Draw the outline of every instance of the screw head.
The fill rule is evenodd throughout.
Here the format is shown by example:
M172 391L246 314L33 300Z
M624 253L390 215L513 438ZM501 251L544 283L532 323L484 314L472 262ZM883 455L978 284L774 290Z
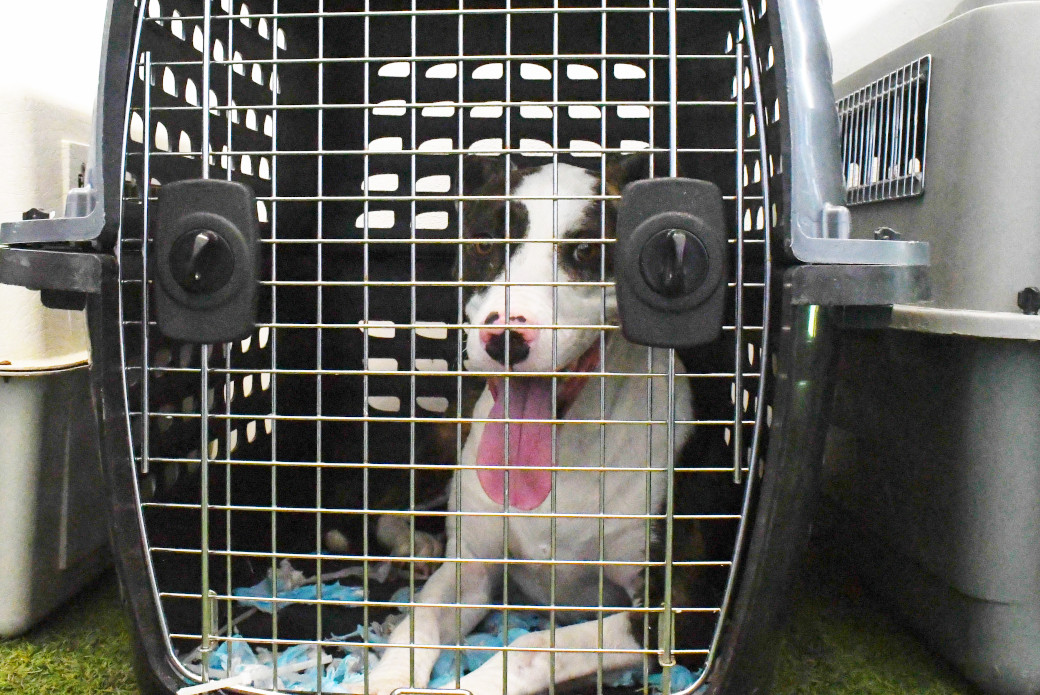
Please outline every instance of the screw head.
M1017 294L1017 302L1018 306L1025 314L1032 315L1036 315L1040 310L1040 289L1031 286L1023 289Z
M189 294L207 294L215 292L227 285L233 275L235 264L234 253L225 239L214 231L205 229L195 229L183 234L173 243L170 253L170 270L175 281Z

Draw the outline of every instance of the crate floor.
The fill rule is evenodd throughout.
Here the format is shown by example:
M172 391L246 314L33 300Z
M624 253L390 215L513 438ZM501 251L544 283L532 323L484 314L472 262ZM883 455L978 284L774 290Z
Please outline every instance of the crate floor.
M837 559L836 539L817 536L793 597L793 619L784 645L774 693L780 695L976 695L980 692L962 680L915 639L887 617ZM132 675L128 623L121 613L119 594L114 575L106 574L56 615L24 637L0 642L0 693L45 695L63 693L70 695L104 693L128 695L138 692Z

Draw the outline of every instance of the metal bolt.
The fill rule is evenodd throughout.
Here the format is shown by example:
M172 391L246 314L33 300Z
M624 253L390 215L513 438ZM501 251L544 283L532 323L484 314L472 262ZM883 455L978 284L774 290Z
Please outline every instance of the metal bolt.
M1017 305L1026 315L1037 315L1040 310L1040 289L1033 286L1022 289L1017 296Z

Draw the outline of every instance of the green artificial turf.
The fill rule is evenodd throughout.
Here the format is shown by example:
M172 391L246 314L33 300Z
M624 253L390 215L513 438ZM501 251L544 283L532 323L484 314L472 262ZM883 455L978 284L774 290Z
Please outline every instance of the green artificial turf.
M792 623L781 653L775 695L978 695L974 690L907 633L886 617L842 566L825 540L815 540L792 600ZM136 692L130 665L129 624L122 614L114 576L108 573L53 617L22 638L0 641L0 694L67 695L104 693L127 694Z

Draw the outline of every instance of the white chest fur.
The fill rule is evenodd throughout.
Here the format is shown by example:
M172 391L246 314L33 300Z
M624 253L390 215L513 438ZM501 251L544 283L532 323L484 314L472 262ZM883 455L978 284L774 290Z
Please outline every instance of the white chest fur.
M651 517L661 514L666 492L666 470L669 444L667 434L667 353L656 349L648 371L648 349L628 343L618 334L608 340L605 364L607 373L639 374L652 371L663 376L590 377L556 429L556 466L552 495L530 512L508 509L509 515L483 491L473 467L484 424L475 422L463 450L462 467L453 480L451 510L464 512L447 524L449 556L456 551L455 536L459 534L464 556L492 560L505 558L553 561L560 563L511 564L508 570L509 584L520 588L528 599L538 603L577 604L588 601L588 587L597 585L600 566L605 579L624 589L634 599L640 587L642 567L616 563L645 561L654 523ZM688 381L679 377L675 382L675 419L686 422L693 416ZM487 389L474 409L474 419L487 417L493 402ZM673 450L677 453L693 428L688 424L676 424ZM555 565L555 596L550 590Z

